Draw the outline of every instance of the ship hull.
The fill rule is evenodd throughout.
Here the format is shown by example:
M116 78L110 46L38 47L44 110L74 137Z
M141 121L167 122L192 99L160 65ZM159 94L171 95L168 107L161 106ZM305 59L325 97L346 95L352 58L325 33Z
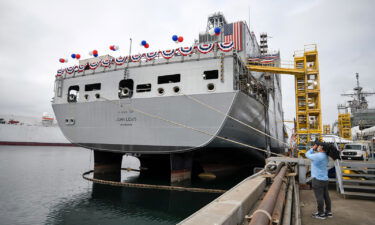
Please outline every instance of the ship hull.
M71 142L84 147L96 150L124 153L153 154L162 154L181 153L203 148L246 148L246 146L216 137L218 136L251 146L266 148L268 143L266 136L226 116L229 115L262 132L268 132L266 128L266 117L265 106L256 99L237 91L238 92L214 93L193 95L192 97L207 105L200 104L184 95L168 97L145 98L121 100L107 100L88 103L66 104L57 104L53 106L59 125L64 134ZM64 120L74 117L75 125L67 125ZM213 106L222 113L213 110L208 107Z

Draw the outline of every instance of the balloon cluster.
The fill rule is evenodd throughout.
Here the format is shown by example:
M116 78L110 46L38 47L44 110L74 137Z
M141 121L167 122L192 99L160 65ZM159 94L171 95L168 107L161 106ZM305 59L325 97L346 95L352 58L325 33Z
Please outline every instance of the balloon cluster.
M144 48L149 48L149 44L144 40L141 41L141 46L146 47Z
M89 54L91 56L98 57L98 51L96 50L92 50L94 51L90 51Z
M173 34L172 39L175 43L183 42L184 38L181 36L174 35Z
M221 28L220 27L216 27L211 29L210 28L209 33L211 36L215 36L213 35L219 36L221 33Z
M119 46L117 45L110 45L109 49L113 51L115 51L119 50Z
M68 59L66 58L60 58L59 61L61 63L67 63L68 61Z
M81 56L79 55L81 54L77 54L73 53L72 55L71 53L71 57L74 59L75 59L79 60Z

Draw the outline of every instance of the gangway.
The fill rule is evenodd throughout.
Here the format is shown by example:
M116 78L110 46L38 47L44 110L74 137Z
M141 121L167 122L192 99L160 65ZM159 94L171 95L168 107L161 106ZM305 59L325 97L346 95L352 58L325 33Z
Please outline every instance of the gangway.
M304 51L296 51L294 54L294 64L292 68L281 67L279 63L260 64L259 61L253 60L250 57L247 68L251 71L279 74L287 74L294 75L295 79L295 90L296 112L296 125L297 143L300 149L303 152L310 141L313 141L317 139L321 139L322 133L321 99L320 98L320 82L317 45L306 45Z

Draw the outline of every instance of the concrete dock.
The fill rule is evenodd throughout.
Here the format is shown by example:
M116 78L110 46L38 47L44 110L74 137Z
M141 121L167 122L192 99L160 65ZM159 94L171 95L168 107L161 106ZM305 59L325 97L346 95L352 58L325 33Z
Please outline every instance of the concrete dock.
M338 161L334 164L337 172L337 179L332 179L330 186L330 195L332 203L333 218L327 218L324 220L312 218L312 213L316 212L316 202L313 190L305 190L310 187L308 180L312 179L306 176L307 172L306 168L307 164L304 160L296 159L299 161L284 163L278 164L277 168L288 167L288 173L285 173L281 176L284 187L273 188L276 183L276 174L281 173L282 169L276 169L274 174L270 174L268 168L272 168L273 164L269 164L271 167L265 167L264 171L246 179L180 223L182 225L198 224L207 225L215 224L236 225L241 224L245 225L249 224L266 225L271 224L276 225L283 224L304 225L317 224L340 225L375 225L375 197L374 193L375 187L374 177L373 173L375 166L374 162L350 162ZM349 173L341 174L345 170L357 171L357 173ZM272 181L272 185L266 187L267 180ZM296 162L298 162L298 166L293 167ZM290 161L294 159L284 159ZM258 219L260 215L263 219Z
M330 197L332 202L332 206L333 218L328 218L325 220L323 220L312 218L311 214L316 211L316 207L315 198L312 190L300 190L300 203L302 218L302 224L307 225L375 225L375 199L365 199L345 198L344 199L342 195L338 194L336 190L330 190Z

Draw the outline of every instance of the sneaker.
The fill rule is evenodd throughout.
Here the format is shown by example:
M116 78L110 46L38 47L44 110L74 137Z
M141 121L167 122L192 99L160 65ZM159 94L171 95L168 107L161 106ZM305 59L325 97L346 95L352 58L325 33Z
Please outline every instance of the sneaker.
M322 220L326 219L326 214L320 214L317 212L316 212L312 214L312 217L318 219L322 219Z
M333 216L332 212L325 212L325 216L329 218L332 218Z

